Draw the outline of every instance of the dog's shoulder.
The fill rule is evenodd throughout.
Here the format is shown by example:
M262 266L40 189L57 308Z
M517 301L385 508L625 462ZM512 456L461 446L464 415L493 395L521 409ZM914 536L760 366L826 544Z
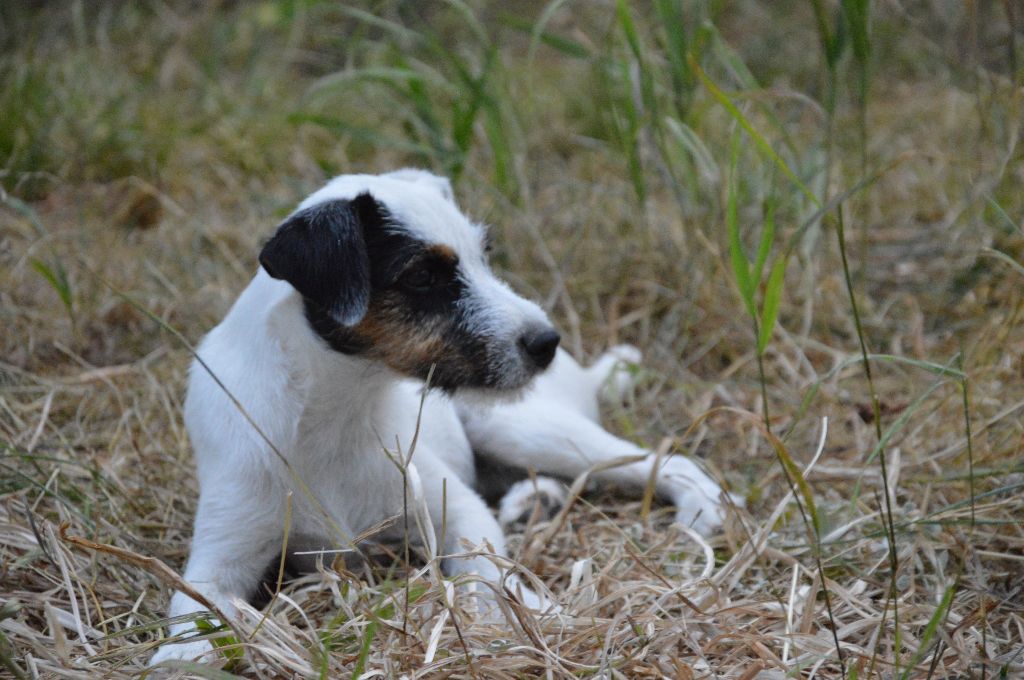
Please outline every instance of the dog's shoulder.
M185 406L186 420L192 433L206 431L213 437L219 432L228 436L239 436L251 442L261 440L246 421L251 418L262 428L279 435L297 415L305 376L309 371L300 358L306 355L305 345L314 342L302 316L301 302L290 286L271 278L261 269L242 293L222 321L205 336L198 348L191 368Z

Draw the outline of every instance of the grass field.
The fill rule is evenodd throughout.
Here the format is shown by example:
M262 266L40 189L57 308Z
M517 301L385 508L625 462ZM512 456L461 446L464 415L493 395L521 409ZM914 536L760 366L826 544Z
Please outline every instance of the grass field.
M366 2L356 5L280 0L248 3L4 2L0 14L0 677L122 678L139 676L163 633L171 580L153 560L179 573L186 559L197 492L180 411L190 346L217 322L253 273L259 244L296 202L333 174L417 165L452 176L461 206L495 233L494 267L519 291L542 302L578 359L628 341L646 353L636 394L604 419L610 429L657 449L698 457L746 506L731 509L725 532L706 541L670 525L671 509L588 490L561 516L509 537L515 559L566 609L562 618L509 610L516 624L498 627L445 602L445 582L421 564L329 569L285 584L274 603L217 635L223 660L172 672L197 677L1024 678L1024 155L1021 151L1024 11L1014 0L960 3L935 0L671 1Z

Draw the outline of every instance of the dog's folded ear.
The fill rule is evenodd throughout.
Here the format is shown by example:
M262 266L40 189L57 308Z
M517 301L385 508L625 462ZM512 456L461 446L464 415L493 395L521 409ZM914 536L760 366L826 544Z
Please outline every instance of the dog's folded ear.
M336 200L324 202L296 212L283 222L261 251L258 262L274 278L287 281L304 297L324 308L333 319L343 326L350 326L359 322L367 312L370 293L370 268L364 232L383 220L380 206L370 194L364 193L351 200Z

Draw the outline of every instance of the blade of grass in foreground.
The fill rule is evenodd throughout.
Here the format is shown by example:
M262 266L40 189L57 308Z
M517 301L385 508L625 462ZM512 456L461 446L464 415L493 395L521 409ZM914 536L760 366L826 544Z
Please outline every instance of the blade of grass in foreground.
M901 680L909 680L910 674L914 667L923 660L938 630L940 623L944 621L950 608L958 585L955 583L946 589L941 601L929 620L919 642L917 650L908 663L907 667L901 675ZM932 672L928 672L931 678Z
M1001 251L988 247L984 247L981 251L981 254L998 259L1009 265L1020 274L1024 276L1024 265L1023 265L1005 253Z
M789 455L783 442L772 434L766 431L779 460L788 476L792 478L804 499L812 524L808 526L818 576L820 583L841 672L840 677L846 677L847 673L845 658L838 636L838 626L835 618L830 594L823 565L821 535L822 523L814 500L812 491L802 472ZM823 419L821 442L823 446L827 433L827 419ZM804 515L805 525L808 519Z
M757 316L754 304L754 286L746 257L743 252L739 231L738 214L738 185L737 170L739 151L738 135L733 134L729 168L729 177L727 185L726 210L725 215L731 263L744 306L752 318Z
M355 665L351 676L352 680L358 680L364 670L373 640L375 636L378 625L376 618L372 618L368 623L364 631L363 638L358 658Z
M845 284L854 320L854 324L862 356L865 375L870 393L881 472L884 498L884 512L890 569L889 590L887 599L892 601L894 632L895 637L893 662L895 672L899 674L900 666L899 658L902 648L897 592L897 578L899 563L896 546L891 493L889 486L888 468L883 441L880 401L875 387L860 315L854 292L845 244L845 234L842 205L836 207L836 231ZM879 636L876 644L881 644L882 636ZM884 625L884 615L880 625Z

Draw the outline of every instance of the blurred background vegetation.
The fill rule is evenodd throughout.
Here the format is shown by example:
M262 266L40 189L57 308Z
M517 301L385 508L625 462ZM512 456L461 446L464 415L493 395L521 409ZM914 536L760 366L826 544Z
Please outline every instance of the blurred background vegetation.
M838 196L850 200L854 272L886 286L905 251L935 246L935 232L966 239L972 247L1013 235L1020 193L1018 164L1020 12L1014 2L743 2L389 2L385 3L279 2L160 3L78 2L6 3L0 11L0 180L11 198L31 203L47 225L56 279L65 278L64 305L86 305L91 284L73 271L60 274L62 241L94 237L94 226L119 243L137 228L182 226L219 248L217 269L225 258L247 275L252 265L252 233L264 234L305 193L332 174L417 164L451 176L472 213L499 223L504 235L498 262L559 305L581 351L581 322L597 312L568 298L595 294L598 307L637 295L637 266L676 296L694 290L694 279L726 274L725 287L736 271L714 272L728 252L734 226L754 264L760 249L764 277L780 252L798 256L803 272L789 271L787 288L803 299L802 319L788 322L805 336L814 320L815 269L831 251L819 239L820 207ZM962 293L974 276L973 261L957 261L952 293ZM195 241L184 251L163 249L191 260L188 269L200 278L205 257ZM712 299L732 306L736 294L722 289ZM551 288L547 269L574 284ZM72 237L67 213L78 213L78 232ZM744 303L754 290L740 283ZM593 203L612 196L611 207Z

